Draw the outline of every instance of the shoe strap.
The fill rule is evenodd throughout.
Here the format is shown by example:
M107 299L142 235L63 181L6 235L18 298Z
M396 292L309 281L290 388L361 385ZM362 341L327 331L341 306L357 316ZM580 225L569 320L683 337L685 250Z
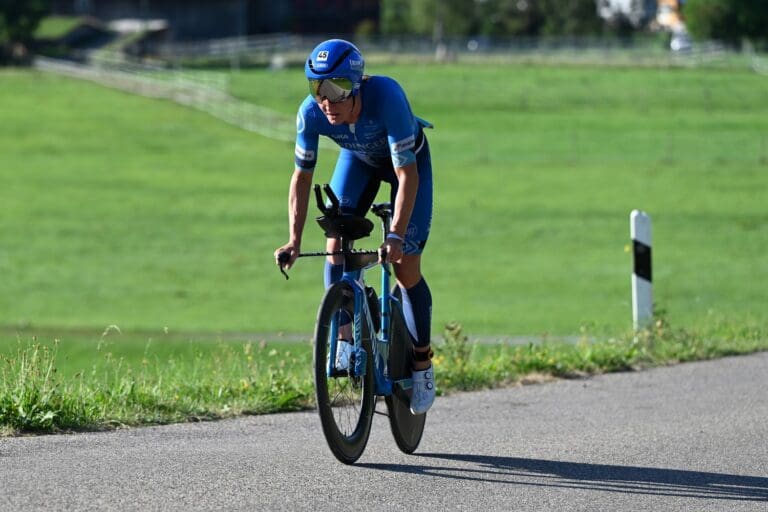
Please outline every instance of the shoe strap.
M413 350L413 360L419 362L423 362L430 361L433 357L434 353L431 349L425 352Z

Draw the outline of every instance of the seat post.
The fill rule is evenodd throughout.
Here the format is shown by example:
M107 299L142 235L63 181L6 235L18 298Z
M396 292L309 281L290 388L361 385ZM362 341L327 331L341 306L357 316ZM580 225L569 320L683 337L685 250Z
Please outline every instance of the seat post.
M353 242L353 240L349 240L348 238L344 237L339 237L342 252L346 253L352 250Z
M381 203L379 204L375 204L371 207L371 211L382 220L383 237L385 238L390 229L391 223L392 214L392 210L391 203Z
M353 243L353 240L351 240L346 237L340 236L339 238L341 246L342 258L343 271L346 272L348 264L348 255L351 251Z

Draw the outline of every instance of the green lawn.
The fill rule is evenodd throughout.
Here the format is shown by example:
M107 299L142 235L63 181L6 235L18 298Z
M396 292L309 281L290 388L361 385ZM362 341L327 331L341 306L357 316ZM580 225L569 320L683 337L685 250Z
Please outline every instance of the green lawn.
M436 177L436 213L426 269L437 295L436 319L462 318L469 332L511 333L576 333L580 324L621 327L629 322L631 256L627 251L630 210L637 208L649 211L654 223L655 297L675 323L697 324L709 315L765 318L762 306L768 297L762 285L768 277L768 218L763 205L768 179L768 90L764 76L738 71L702 70L463 66L426 65L409 67L381 67L370 71L398 77L410 94L415 111L438 126L430 136ZM300 72L240 74L234 83L236 92L254 101L258 98L290 113L294 107L289 98L303 93Z
M72 16L49 16L42 19L35 32L35 37L39 39L41 38L52 39L62 37L68 33L73 29L85 21L83 18Z
M37 345L51 349L56 346L56 370L59 378L67 382L78 374L106 374L110 368L119 364L125 369L131 368L133 372L149 365L162 371L179 370L173 366L191 367L194 362L204 361L212 368L217 367L211 361L236 353L243 355L245 347L249 346L248 353L255 356L257 364L263 369L290 364L293 372L306 374L307 378L311 378L312 348L310 340L288 340L275 336L269 342L265 337L253 336L213 337L198 338L170 332L160 331L153 333L124 333L113 328L108 328L99 333L80 332L55 336L49 333L37 333L34 337L0 334L0 359L4 356L11 358L20 350ZM255 372L251 375L243 371L239 377L257 377L259 372ZM193 380L190 375L184 375L185 380ZM231 377L237 380L235 373Z
M600 332L625 331L630 325L629 213L634 207L648 211L653 218L655 298L674 325L697 325L711 320L765 324L768 274L768 217L764 206L768 180L768 88L765 77L741 71L466 65L457 66L417 65L369 69L398 78L408 91L415 112L438 126L430 136L436 180L435 217L423 267L433 289L435 333L449 320L461 321L469 335L507 335L578 334L583 325ZM292 166L293 144L272 141L227 125L198 112L163 101L140 98L87 83L33 72L1 71L0 106L0 324L12 339L16 331L100 334L108 324L129 331L218 332L310 333L321 292L321 261L301 261L287 283L274 268L271 253L287 236L285 197ZM306 88L299 69L279 72L250 71L232 76L233 94L293 116ZM320 158L317 181L327 182L336 153L326 150ZM320 230L309 224L304 249L321 248Z

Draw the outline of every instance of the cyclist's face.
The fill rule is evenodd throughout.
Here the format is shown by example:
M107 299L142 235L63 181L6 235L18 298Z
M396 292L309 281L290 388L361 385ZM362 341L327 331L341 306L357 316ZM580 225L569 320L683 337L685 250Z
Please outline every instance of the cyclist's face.
M315 97L316 100L322 112L323 112L331 125L338 125L352 122L353 118L354 105L353 98L350 97L340 102L332 103L326 98Z

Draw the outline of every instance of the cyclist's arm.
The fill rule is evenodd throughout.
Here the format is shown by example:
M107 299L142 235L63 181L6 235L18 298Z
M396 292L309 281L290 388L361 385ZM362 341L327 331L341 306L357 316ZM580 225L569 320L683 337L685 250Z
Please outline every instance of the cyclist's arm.
M415 202L419 184L419 178L416 160L415 145L418 129L403 90L396 82L390 79L385 79L382 83L387 101L381 112L387 133L387 139L393 166L398 182L398 190L395 197L394 212L390 230L404 240Z
M289 241L294 247L297 254L300 248L303 230L307 216L312 180L312 173L297 167L294 171L290 184L288 204L289 206Z
M390 231L404 239L414 206L419 184L419 178L416 161L394 169L399 183L398 190L395 198L394 213L390 229Z
M316 108L314 101L311 97L307 97L299 108L297 115L297 133L295 149L295 166L289 189L288 205L289 223L289 242L282 249L290 253L291 258L287 268L291 266L299 254L303 230L307 215L313 171L317 160L317 151L319 143L319 135L313 126L314 117L312 107Z

